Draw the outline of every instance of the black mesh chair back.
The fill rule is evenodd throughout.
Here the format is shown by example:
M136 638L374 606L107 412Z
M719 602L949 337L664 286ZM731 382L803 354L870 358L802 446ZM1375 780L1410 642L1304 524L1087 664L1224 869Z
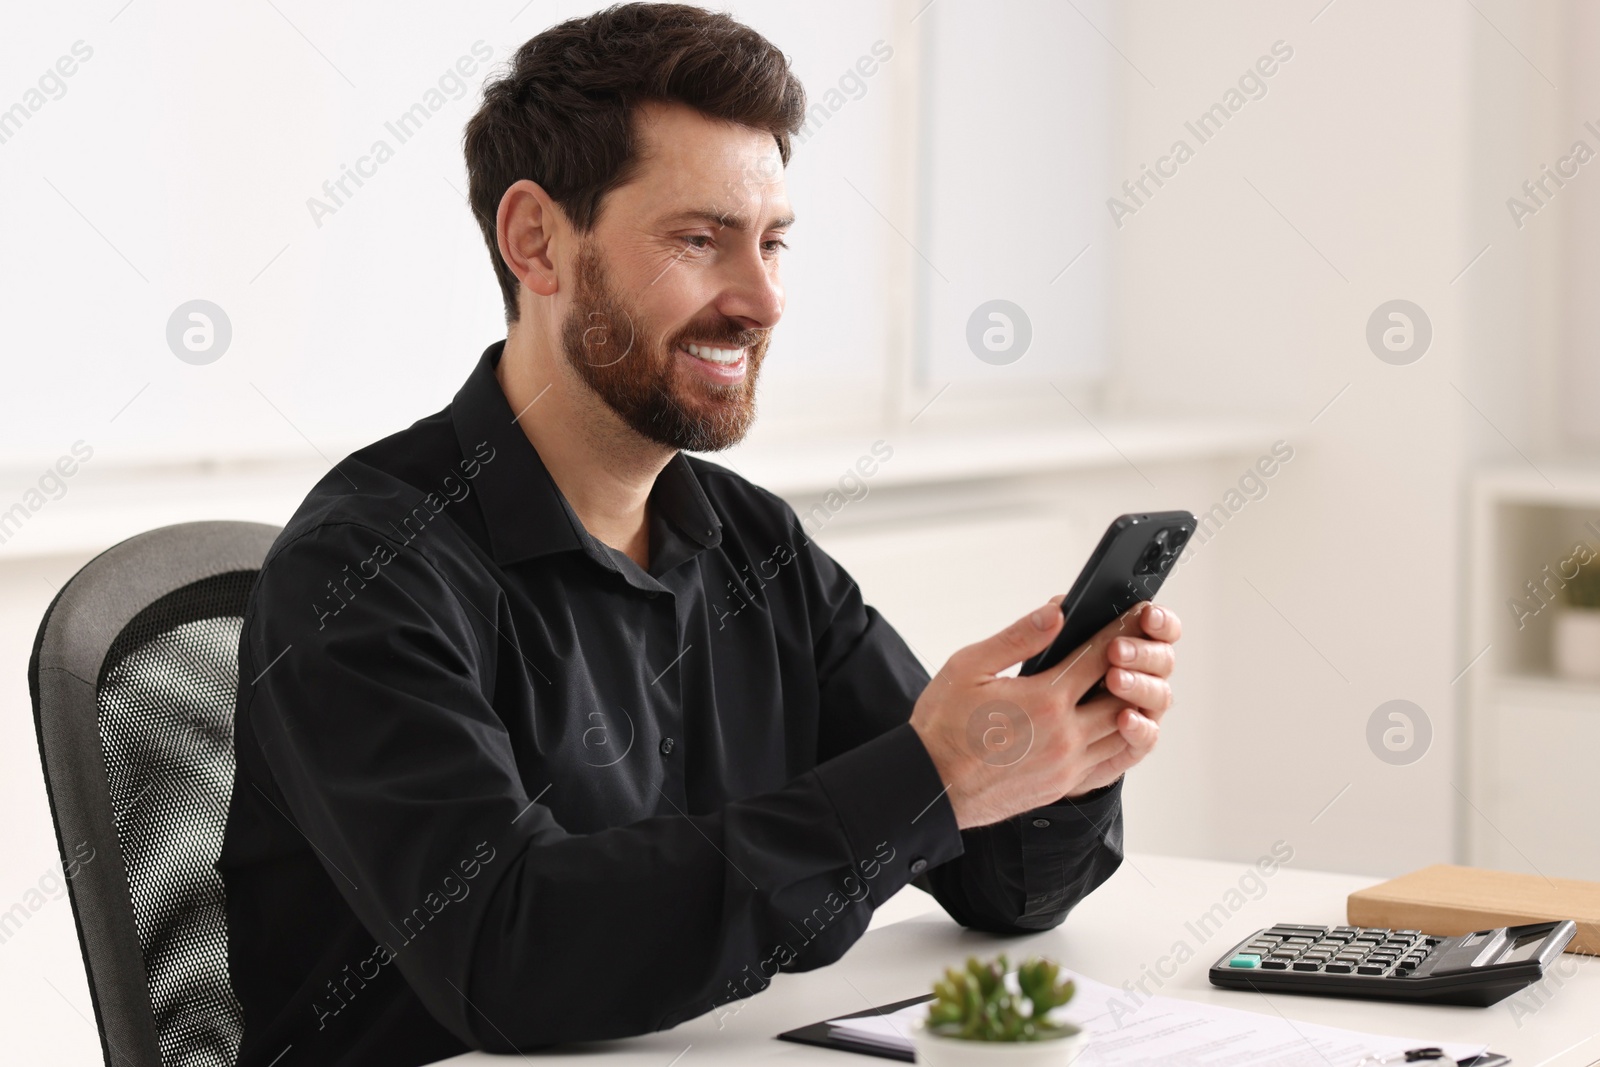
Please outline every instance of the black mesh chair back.
M242 1019L229 979L223 886L214 865L221 849L234 771L233 723L239 631L248 593L278 528L254 523L196 522L157 529L122 542L92 560L60 591L40 626L28 672L44 774L107 1067L232 1067L237 1057Z

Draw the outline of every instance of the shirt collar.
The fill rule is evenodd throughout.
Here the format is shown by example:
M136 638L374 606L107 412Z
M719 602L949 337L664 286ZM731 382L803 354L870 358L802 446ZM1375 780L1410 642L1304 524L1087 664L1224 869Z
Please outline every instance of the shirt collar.
M580 549L612 567L618 555L590 535L560 491L529 439L518 424L494 372L506 345L503 340L488 346L451 404L451 417L463 456L480 460L477 489L494 560L503 565L562 551ZM651 573L661 573L703 549L720 545L721 524L685 454L677 452L658 476L649 496L652 508ZM663 519L694 547L662 543ZM485 442L493 451L485 462L480 450Z

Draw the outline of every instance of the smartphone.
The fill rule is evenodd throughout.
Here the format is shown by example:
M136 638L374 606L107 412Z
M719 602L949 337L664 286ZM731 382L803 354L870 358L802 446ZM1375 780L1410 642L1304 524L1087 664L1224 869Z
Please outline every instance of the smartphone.
M1134 605L1154 597L1197 525L1193 514L1183 510L1152 513L1124 514L1112 522L1060 605L1066 621L1050 647L1025 662L1018 674L1033 675L1055 666ZM1103 691L1098 682L1079 703Z

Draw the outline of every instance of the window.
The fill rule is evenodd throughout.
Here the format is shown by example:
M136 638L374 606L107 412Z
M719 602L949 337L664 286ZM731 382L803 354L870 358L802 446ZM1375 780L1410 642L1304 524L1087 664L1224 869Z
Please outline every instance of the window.
M532 33L599 3L569 1L486 22L444 7L396 20L384 6L215 5L178 17L138 6L99 22L64 7L40 9L29 31L0 44L5 69L36 73L13 90L27 115L5 126L0 285L5 293L6 371L27 401L0 423L0 465L52 461L79 438L118 464L340 455L444 406L482 348L504 335L497 288L467 204L459 137L485 79ZM744 0L731 10L788 51L813 101L788 177L798 216L786 265L789 307L763 373L762 420L867 424L897 406L904 416L943 385L1009 389L1097 373L1104 364L1107 296L1104 209L1110 49L1073 7L1050 0L818 0ZM973 309L998 297L1025 308L1032 339L1022 360L995 366L976 358L964 339ZM227 350L212 363L185 362L173 351L170 333L229 337ZM1104 3L1078 2L1087 17L1108 27ZM74 72L30 87L67 57Z

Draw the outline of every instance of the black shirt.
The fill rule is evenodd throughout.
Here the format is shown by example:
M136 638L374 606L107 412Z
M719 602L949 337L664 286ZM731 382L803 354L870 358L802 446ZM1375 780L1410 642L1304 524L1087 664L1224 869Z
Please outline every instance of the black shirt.
M226 886L231 974L245 1024L239 1065L422 1064L475 1048L507 1052L660 1030L760 991L777 970L804 971L836 961L864 931L874 907L911 881L934 895L957 922L997 933L1047 929L1121 862L1120 784L980 829L960 831L930 755L907 720L929 676L844 570L810 540L789 504L717 464L676 454L649 494L649 569L589 536L516 422L493 373L504 342L490 346L448 408L346 458L314 488L269 552L242 625L236 730L237 770L220 869Z

